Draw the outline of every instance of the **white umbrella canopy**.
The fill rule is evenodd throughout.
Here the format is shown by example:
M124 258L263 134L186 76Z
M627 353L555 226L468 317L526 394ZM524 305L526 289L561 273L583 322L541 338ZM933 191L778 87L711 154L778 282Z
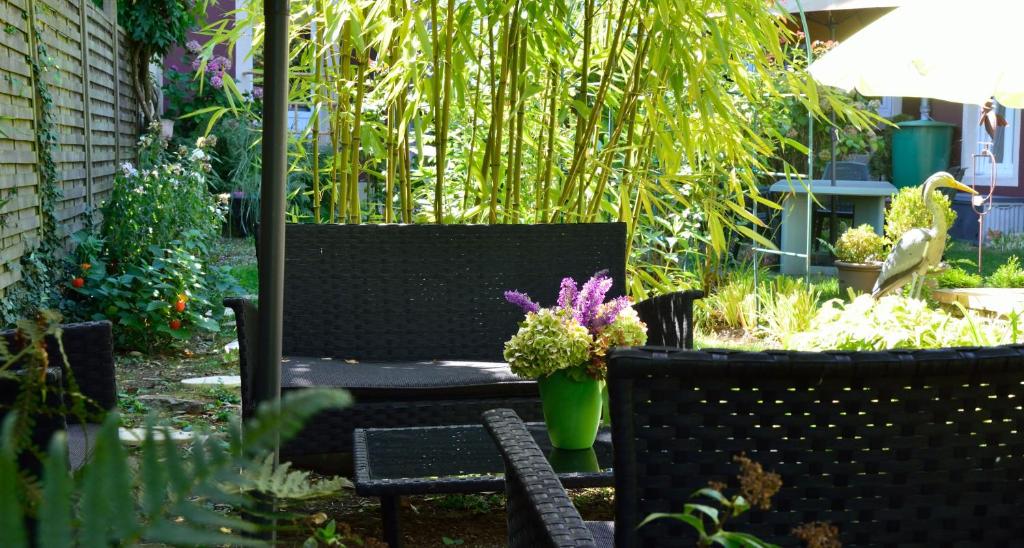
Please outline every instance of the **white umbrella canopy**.
M801 9L805 12L830 11L863 9L897 7L921 2L926 0L780 0L777 5L783 10L789 13L798 13Z
M864 96L907 96L939 99L953 102L982 105L993 96L1006 107L1024 108L1024 64L1019 59L1019 52L1024 51L1024 34L1019 27L1024 18L1024 0L936 0L928 2L912 2L885 15L855 34L812 64L808 71L819 82L849 91L855 89Z

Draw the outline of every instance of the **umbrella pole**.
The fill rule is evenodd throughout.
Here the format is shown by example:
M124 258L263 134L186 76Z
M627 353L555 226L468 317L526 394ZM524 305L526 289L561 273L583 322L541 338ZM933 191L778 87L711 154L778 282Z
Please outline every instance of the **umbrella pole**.
M806 195L807 204L805 242L805 252L804 256L805 266L804 274L805 280L809 280L812 249L812 227L813 211L812 206L814 155L814 117L810 107L808 107L808 146L807 177L808 191ZM813 61L813 52L810 37L810 33L805 13L800 0L796 0L797 7L799 12L802 28L804 32L804 37L808 67Z
M262 137L261 203L258 258L259 282L258 352L252 382L254 403L258 405L268 401L278 406L280 397L283 301L285 205L285 184L287 165L287 105L289 85L288 70L288 44L289 0L264 0L265 30L264 53L264 103Z

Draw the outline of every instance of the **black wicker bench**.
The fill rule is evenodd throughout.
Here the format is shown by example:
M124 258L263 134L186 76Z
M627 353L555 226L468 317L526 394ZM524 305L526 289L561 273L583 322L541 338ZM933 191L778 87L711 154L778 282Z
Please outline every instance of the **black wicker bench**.
M523 313L503 299L504 290L524 290L546 306L555 302L562 277L571 276L582 282L599 270L608 270L614 281L612 296L625 294L625 225L618 223L564 225L287 225L286 233L285 284L283 330L282 391L325 385L350 390L356 403L350 408L322 413L281 450L285 456L350 453L354 428L427 426L478 423L481 412L494 407L511 407L528 420L541 419L536 383L514 376L502 359L503 342L514 333ZM649 325L651 341L676 347L692 347L692 302L700 292L668 294L636 305L638 312ZM249 364L253 362L257 307L250 300L234 298L225 301L236 313L240 350L243 414L252 412Z
M736 485L737 468L731 457L742 452L782 476L783 486L767 511L754 510L730 522L730 529L753 533L766 541L788 546L799 545L789 532L799 524L822 520L837 525L843 546L1012 546L1024 536L1024 425L1024 346L901 352L827 353L763 353L674 351L666 349L619 350L611 358L609 387L611 401L616 501L615 522L602 530L614 530L615 546L694 546L692 531L669 519L636 526L653 512L681 512L692 493L712 480ZM510 546L608 546L595 538L596 525L583 522L514 412L496 409L484 415L486 425L499 444L506 463Z
M65 429L67 433L69 464L75 470L87 461L105 412L117 408L117 395L111 325L108 321L62 324L61 341L63 345L63 357L57 339L48 336L46 343L49 362L47 372L47 384L58 389L48 393L48 401L56 408L62 407L60 398L67 396L72 378L80 393L88 399L84 424L75 415L45 414L34 417L35 423L32 434L33 443L44 449L55 432ZM20 382L12 378L0 379L0 422L4 418L18 394ZM23 342L18 339L14 330L2 330L0 335L11 351L20 349ZM41 464L29 454L23 453L20 459L23 466L34 472L39 472ZM64 355L71 373L65 371ZM70 407L70 399L65 399L65 408ZM15 364L16 373L21 369Z

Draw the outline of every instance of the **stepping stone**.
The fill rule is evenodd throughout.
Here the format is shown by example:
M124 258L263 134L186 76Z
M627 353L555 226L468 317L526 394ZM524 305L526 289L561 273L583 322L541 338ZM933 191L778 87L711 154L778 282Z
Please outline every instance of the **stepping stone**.
M146 434L146 428L127 428L121 427L119 430L119 438L123 444L134 446L143 444ZM165 433L168 434L171 440L177 443L183 443L191 441L195 438L194 432L171 429L162 430L156 429L153 436L155 441L163 441L165 438Z
M217 375L211 376L185 379L181 381L183 384L196 386L209 385L220 385L228 387L239 386L241 385L241 381L240 376L234 375Z
M172 396L162 395L147 394L138 396L138 400L145 404L163 408L175 413L193 414L202 414L205 410L205 403L200 401L178 398Z

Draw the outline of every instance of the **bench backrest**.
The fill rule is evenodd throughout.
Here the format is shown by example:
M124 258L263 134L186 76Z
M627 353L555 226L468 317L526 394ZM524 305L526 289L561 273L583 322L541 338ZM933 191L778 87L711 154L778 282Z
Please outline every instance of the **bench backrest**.
M524 290L543 306L554 304L562 277L571 276L582 282L599 270L608 270L615 282L610 296L624 295L626 225L619 223L592 224L504 225L287 225L286 232L283 354L363 360L411 360L456 359L501 360L503 344L516 330L523 312L504 301L504 290Z
M727 482L735 494L739 469L732 456L742 453L781 476L783 486L768 511L755 509L730 524L730 529L757 534L765 541L796 546L790 531L801 523L824 521L837 525L843 546L1014 545L1024 533L1024 410L1024 346L962 350L843 353L763 353L621 350L611 357L609 383L616 475L616 546L686 545L688 529L666 519L635 528L651 512L681 512L692 493L712 481Z

